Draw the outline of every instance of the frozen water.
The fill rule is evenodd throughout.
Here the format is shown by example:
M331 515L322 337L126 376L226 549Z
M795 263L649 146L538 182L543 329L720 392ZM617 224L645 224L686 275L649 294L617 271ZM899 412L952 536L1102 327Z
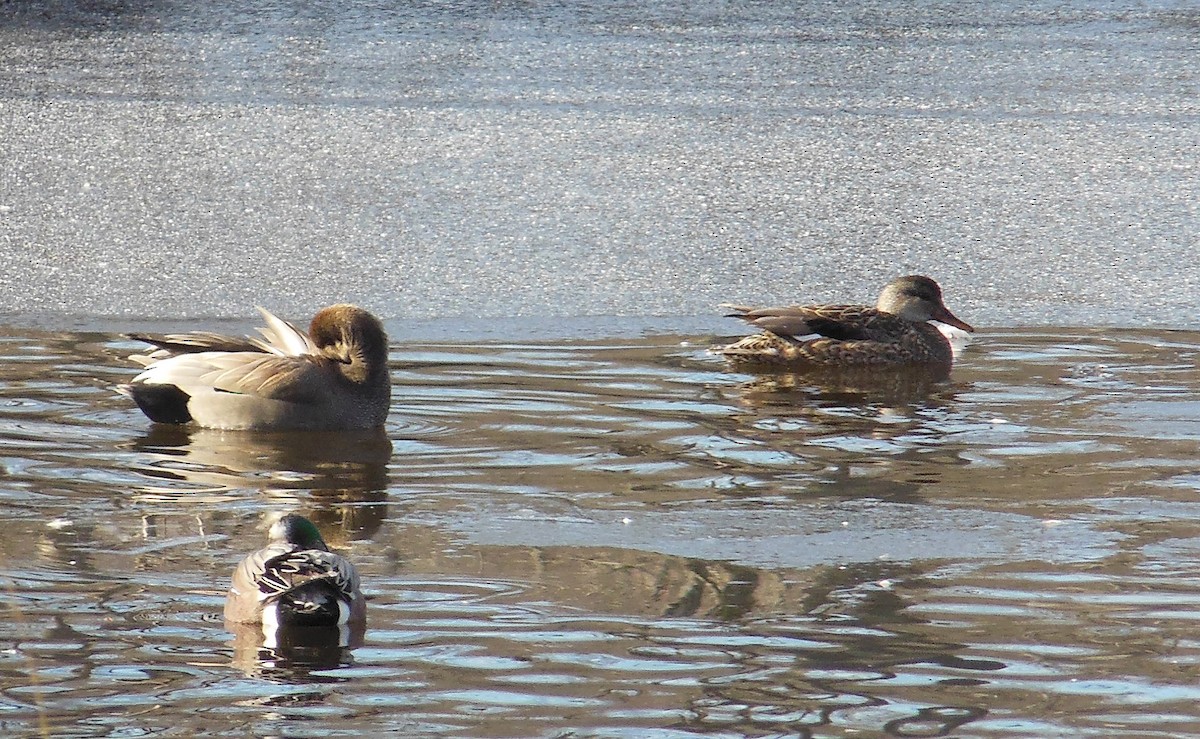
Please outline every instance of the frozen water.
M943 282L951 308L973 324L1194 325L1200 278L1193 266L1200 199L1197 66L1200 14L1172 3L963 4L816 3L404 3L396 7L335 3L78 5L11 2L0 5L0 259L0 289L9 313L164 318L250 315L256 303L299 318L336 299L360 302L390 319L609 316L711 317L712 330L724 330L717 302L872 301L882 282L899 273L925 271Z

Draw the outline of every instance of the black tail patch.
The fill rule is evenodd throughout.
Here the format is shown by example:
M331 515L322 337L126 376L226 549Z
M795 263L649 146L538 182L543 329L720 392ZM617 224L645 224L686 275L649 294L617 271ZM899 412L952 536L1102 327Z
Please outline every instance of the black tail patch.
M279 603L279 618L281 626L309 626L336 625L341 617L338 602L339 591L329 580L313 580L281 596Z
M185 424L193 420L187 406L190 396L175 385L135 383L125 386L125 389L145 415L156 423Z

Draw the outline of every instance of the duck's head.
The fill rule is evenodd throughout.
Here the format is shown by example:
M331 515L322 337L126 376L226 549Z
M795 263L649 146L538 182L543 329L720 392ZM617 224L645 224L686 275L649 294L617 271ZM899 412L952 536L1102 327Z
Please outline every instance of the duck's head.
M894 279L886 285L876 304L877 309L900 316L910 321L919 322L933 320L950 325L969 332L974 332L973 327L958 318L944 305L941 288L933 279L920 275L910 275Z
M328 548L315 524L306 518L297 514L287 514L278 519L270 528L268 534L271 542L285 542L301 549L312 549L328 551Z
M386 373L388 342L382 323L368 311L350 304L340 304L323 308L312 318L309 333L312 340L324 355L349 366L344 372L352 379L363 381L373 374Z

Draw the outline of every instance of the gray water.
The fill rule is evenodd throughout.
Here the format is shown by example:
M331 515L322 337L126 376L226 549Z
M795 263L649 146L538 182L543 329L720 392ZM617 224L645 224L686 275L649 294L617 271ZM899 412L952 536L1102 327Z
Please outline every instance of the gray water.
M1190 3L594 2L298 3L0 2L0 522L0 734L20 736L731 736L1200 736L1196 615L1200 610L1197 276L1200 14ZM229 434L154 428L111 387L130 378L128 330L249 330L256 303L301 322L322 304L357 301L385 318L392 341L393 412L382 436ZM982 330L947 381L733 374L705 348L741 327L721 317L717 302L871 301L884 281L907 271L936 276L953 311ZM269 515L301 510L361 569L371 606L362 643L265 646L255 631L228 631L219 613L235 562L262 543Z

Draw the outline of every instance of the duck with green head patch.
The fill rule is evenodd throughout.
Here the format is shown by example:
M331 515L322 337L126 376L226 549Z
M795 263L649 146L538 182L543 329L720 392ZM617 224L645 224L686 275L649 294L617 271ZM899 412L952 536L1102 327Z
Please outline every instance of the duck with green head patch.
M244 558L234 571L224 611L226 620L237 623L262 623L265 628L317 626L341 626L365 621L365 602L361 593L358 573L349 560L329 550L316 526L305 517L288 513L270 527L268 545Z

